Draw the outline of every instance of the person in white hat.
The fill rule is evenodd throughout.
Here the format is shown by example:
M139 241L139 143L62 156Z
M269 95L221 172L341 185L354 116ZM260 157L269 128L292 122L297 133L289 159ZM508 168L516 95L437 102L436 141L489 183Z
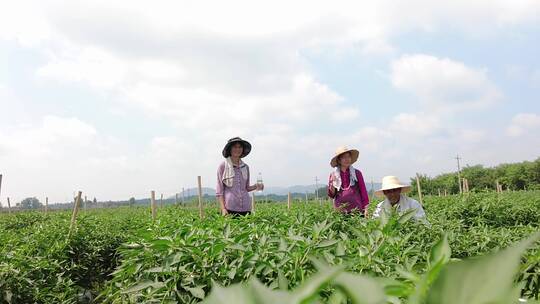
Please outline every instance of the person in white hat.
M427 222L425 212L421 204L417 201L405 195L411 189L410 185L403 185L396 176L385 176L382 180L382 184L381 189L375 191L375 195L379 197L385 197L385 200L377 205L376 209L373 215L375 217L379 217L383 211L390 212L394 208L401 213L413 209L417 210L413 217L417 220Z
M336 151L335 155L331 160L330 164L334 169L329 178L328 191L328 196L334 200L334 207L340 211L346 213L357 212L364 216L366 215L369 198L361 171L352 166L358 159L359 155L359 151L354 149L349 149L346 147L339 147Z

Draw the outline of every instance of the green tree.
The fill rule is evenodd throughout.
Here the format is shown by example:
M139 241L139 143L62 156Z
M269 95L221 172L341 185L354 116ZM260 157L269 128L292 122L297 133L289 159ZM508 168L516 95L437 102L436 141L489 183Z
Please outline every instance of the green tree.
M38 209L42 207L43 206L41 202L35 197L24 198L20 203L20 207L24 209Z

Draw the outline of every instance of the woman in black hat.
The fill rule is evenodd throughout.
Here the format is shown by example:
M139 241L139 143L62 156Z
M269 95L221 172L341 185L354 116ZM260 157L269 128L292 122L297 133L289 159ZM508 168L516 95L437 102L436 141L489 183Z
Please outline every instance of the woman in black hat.
M241 159L248 155L251 150L251 144L248 142L238 137L236 137L229 140L225 146L222 153L225 159L218 167L217 176L216 196L220 204L221 211L223 215L231 214L234 215L245 215L250 213L252 208L249 192L256 190L264 190L264 185L260 184L250 185L250 178L249 167Z

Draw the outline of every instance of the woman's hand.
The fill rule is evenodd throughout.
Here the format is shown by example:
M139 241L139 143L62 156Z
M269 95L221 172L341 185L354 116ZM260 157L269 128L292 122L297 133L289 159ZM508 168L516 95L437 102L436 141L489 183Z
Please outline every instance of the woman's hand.
M329 187L329 191L333 196L335 193L335 187L332 185L330 185Z
M261 183L257 183L256 186L256 190L259 191L263 191L264 189L264 184Z
M218 200L220 205L221 213L224 216L228 214L228 212L225 206L225 201L223 196L218 196Z

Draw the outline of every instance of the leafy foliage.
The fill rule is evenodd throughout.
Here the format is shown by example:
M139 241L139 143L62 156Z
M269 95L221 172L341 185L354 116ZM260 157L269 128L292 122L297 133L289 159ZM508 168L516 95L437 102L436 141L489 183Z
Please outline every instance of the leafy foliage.
M193 303L204 300L209 303L224 302L224 297L232 296L236 303L311 303L319 301L337 303L443 303L439 298L456 291L466 299L480 300L483 292L496 295L489 288L511 288L512 301L502 302L493 298L491 303L510 303L519 297L530 299L538 298L540 283L540 249L535 244L519 259L525 245L492 254L538 231L540 220L540 192L530 191L498 195L489 193L442 197L424 197L425 209L431 225L427 226L414 222L408 214L394 214L375 220L335 213L329 205L295 203L289 212L283 203L259 204L256 214L237 218L219 216L217 209L207 208L205 219L199 220L197 209L169 207L159 209L157 221L152 222L148 208L123 208L82 212L78 221L78 228L70 239L66 238L70 214L66 212L49 213L27 212L0 216L0 298L0 302L15 303L70 303L85 302L124 303L128 302ZM462 285L456 277L478 278L479 274L505 279L501 281L475 279ZM478 288L468 289L473 284L486 283ZM495 261L500 264L498 270L490 267ZM486 254L483 259L468 259Z

